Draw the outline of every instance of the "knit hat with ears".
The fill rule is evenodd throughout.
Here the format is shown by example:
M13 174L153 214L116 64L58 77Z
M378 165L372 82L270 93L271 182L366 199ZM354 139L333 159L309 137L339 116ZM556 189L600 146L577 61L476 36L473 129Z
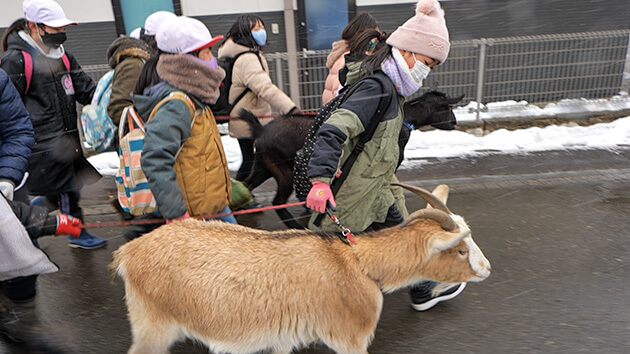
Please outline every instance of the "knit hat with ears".
M437 0L419 0L416 6L416 14L393 32L386 42L393 47L419 54L425 55L442 63L447 59L450 47L449 35L444 16L444 12Z

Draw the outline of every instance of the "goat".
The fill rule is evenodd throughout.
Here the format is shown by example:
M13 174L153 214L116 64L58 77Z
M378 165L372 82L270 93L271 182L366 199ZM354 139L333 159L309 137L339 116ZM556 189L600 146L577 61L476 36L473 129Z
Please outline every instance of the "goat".
M252 132L256 151L253 166L249 176L243 181L251 191L273 176L277 184L276 195L272 201L272 205L281 205L286 203L293 192L293 171L296 152L302 147L313 122L313 116L280 116L264 126L260 122L252 113L243 109L238 116L248 123ZM452 98L441 92L433 90L425 93L419 97L404 104L403 108L406 125L401 128L399 139L399 157L398 166L403 160L404 149L410 137L411 130L422 126L431 125L439 129L450 130L455 128L456 120L451 107L462 100L464 95ZM290 212L286 209L276 209L276 213L288 228L304 228L296 222Z
M366 353L377 326L383 303L383 295L426 279L449 283L482 281L490 275L490 264L472 238L470 229L462 217L452 213L444 203L448 195L448 186L440 185L434 191L435 195L419 187L398 184L422 197L432 206L414 212L400 225L376 231L355 235L356 245L345 244L336 234L301 230L266 231L218 221L187 220L170 223L123 245L113 253L110 269L124 281L126 302L132 335L132 343L128 354L152 353L168 353L172 344L187 337L204 344L215 352L250 353L270 348L274 354L287 353L315 342L323 343L338 353Z

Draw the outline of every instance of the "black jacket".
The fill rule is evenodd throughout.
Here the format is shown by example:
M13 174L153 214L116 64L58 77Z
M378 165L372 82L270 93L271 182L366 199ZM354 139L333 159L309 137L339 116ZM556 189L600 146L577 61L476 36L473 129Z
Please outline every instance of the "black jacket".
M56 232L57 224L56 215L49 215L45 207L38 206L34 206L24 203L7 199L9 205L20 222L25 227L30 238L33 239L48 235L52 235ZM5 198L4 195L0 193L1 198Z
M87 179L92 181L100 176L83 156L78 132L76 103L89 104L96 87L95 83L81 68L79 64L71 54L66 52L70 65L70 72L66 71L62 58L56 59L46 57L21 38L16 31L8 36L8 48L1 58L0 67L5 70L20 94L33 124L36 142L30 158L28 188L31 193L41 195L63 192L81 186ZM30 53L33 65L33 70L29 90L25 93L27 84L23 51ZM77 180L77 175L84 177Z

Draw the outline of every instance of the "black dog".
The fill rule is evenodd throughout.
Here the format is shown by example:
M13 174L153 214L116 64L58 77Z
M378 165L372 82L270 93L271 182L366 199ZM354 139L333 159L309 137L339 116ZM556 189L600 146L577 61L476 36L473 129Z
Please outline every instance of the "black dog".
M249 176L243 181L251 191L271 177L275 178L277 185L277 192L271 204L276 205L285 204L293 192L293 171L295 154L301 148L312 124L314 115L280 116L264 126L260 122L250 111L242 110L238 116L248 123L251 129L256 151L253 166ZM398 166L403 160L404 149L410 138L411 130L424 126L430 125L438 129L450 130L455 128L456 120L451 107L462 100L464 95L452 99L442 92L430 91L421 96L404 104L404 120L406 124L402 127L399 138L399 147L400 151ZM304 228L296 222L290 212L286 209L276 209L277 214L288 228Z

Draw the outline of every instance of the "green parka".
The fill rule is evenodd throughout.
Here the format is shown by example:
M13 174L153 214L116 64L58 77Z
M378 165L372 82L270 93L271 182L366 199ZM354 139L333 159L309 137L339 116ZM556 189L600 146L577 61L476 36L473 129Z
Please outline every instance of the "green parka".
M318 139L314 147L314 152L309 162L308 175L311 181L318 180L331 184L334 176L348 157L368 125L375 116L381 98L388 101L387 109L372 138L366 143L363 151L358 156L350 171L348 176L335 197L337 205L336 215L344 226L355 232L362 232L375 222L384 222L390 206L395 203L404 218L408 215L401 188L389 186L397 180L394 174L397 166L399 151L398 139L403 120L402 105L405 99L393 90L385 90L378 81L369 79L357 82L355 90L322 126L318 132ZM318 214L314 212L309 223L309 229L332 231L339 231L338 227L326 216L319 227L313 223Z

